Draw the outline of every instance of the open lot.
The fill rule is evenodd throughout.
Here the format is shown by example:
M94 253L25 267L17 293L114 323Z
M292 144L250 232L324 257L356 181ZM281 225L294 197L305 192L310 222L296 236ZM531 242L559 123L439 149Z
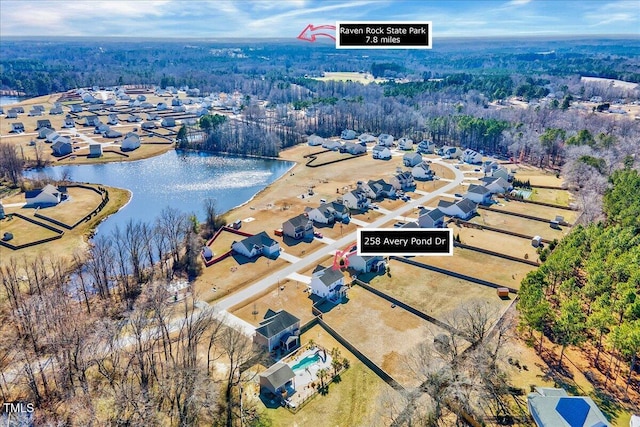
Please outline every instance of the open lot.
M560 239L571 229L566 227L562 230L551 228L548 223L527 219L507 214L492 210L480 209L477 216L473 217L471 222L479 224L493 227L508 231L534 236L538 235L548 240Z
M506 167L510 169L515 169L516 171L514 178L520 181L529 181L533 185L555 186L560 187L564 180L560 177L558 177L554 171L544 170L531 166L520 164L516 165L507 165Z
M538 257L536 249L531 246L530 240L487 230L482 230L464 227L459 227L452 223L448 227L453 229L453 234L460 236L461 243L520 258L536 261Z
M64 223L70 226L83 218L87 215L101 203L102 199L101 195L91 190L78 187L68 187L68 194L69 196L67 200L53 207L43 208L39 209L39 214L46 216ZM31 208L24 208L20 210L33 209Z
M510 302L510 300L502 300L497 295L495 289L404 263L400 261L390 260L390 265L391 278L387 275L374 276L369 282L372 286L418 309L429 315L447 323L447 318L456 308L473 301L480 301L488 303L495 308L497 314L502 312ZM431 257L422 257L414 260L428 264Z
M348 293L348 302L337 306L332 310L324 314L324 319L327 323L356 347L403 385L412 386L417 385L417 380L407 369L404 359L420 341L431 339L443 330L398 307L392 308L390 303L358 286L353 286Z
M572 223L577 219L580 213L579 211L555 208L516 201L515 200L507 201L503 199L498 199L499 205L492 205L491 209L514 212L551 220L554 219L558 215L564 217L565 221Z
M301 342L303 346L311 340L328 349L339 348L342 356L347 358L351 363L350 367L342 374L339 381L334 382L329 386L327 395L318 394L297 413L293 414L284 408L267 409L257 397L258 384L252 384L251 395L259 410L270 418L274 426L279 427L324 425L325 426L368 426L377 427L385 425L379 414L371 410L382 395L396 392L335 340L321 326L315 326L301 336Z
M557 190L551 189L533 188L531 195L529 199L533 201L556 204L563 206L569 206L571 199L570 194L568 190Z
M522 263L508 260L498 257L481 253L468 249L458 248L454 248L454 256L436 256L414 257L416 261L491 282L501 285L508 286L517 289L520 287L520 283L526 274L536 268L536 267Z
M432 163L431 166L431 170L433 170L436 175L437 176L444 179L453 179L456 177L455 176L454 172L444 166L441 165L437 163ZM450 160L446 162L453 164Z
M374 78L372 74L368 73L350 72L325 72L323 77L313 77L314 80L325 81L350 81L358 83L366 84L375 83L382 83L387 81L387 79L381 78Z
M269 308L275 311L282 309L286 310L300 319L302 325L313 318L312 309L313 300L306 291L308 287L306 284L286 279L284 279L277 285L271 288L257 298L246 302L243 306L234 308L232 313L255 326L263 319L264 315Z
M15 216L10 219L6 218L0 221L0 238L7 232L12 233L14 238L7 242L15 246L29 243L48 238L53 237L60 234L41 226L32 223L24 219Z

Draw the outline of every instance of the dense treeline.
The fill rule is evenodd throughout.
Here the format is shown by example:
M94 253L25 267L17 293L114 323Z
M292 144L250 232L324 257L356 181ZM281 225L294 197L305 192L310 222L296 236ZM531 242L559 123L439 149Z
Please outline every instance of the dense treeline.
M596 351L591 360L594 367L607 375L607 381L618 373L623 374L619 363L625 362L628 369L625 374L627 389L631 382L640 352L640 224L639 216L640 210L640 176L637 171L627 168L613 173L610 178L611 187L605 194L603 207L607 221L577 227L558 245L539 269L527 275L520 288L518 306L524 326L541 334L539 346L543 344L542 337L546 336L562 346L559 362L561 366L565 348L570 345L581 345L588 341L595 345Z

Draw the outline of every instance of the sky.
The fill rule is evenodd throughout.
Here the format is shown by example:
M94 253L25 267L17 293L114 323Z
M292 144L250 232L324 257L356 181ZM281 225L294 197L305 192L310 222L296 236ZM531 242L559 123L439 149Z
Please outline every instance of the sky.
M549 36L592 35L640 35L640 0L338 0L127 0L80 0L64 1L34 0L0 0L0 38L4 36L95 36L220 38L225 37L263 37L294 38L309 24L320 25L333 24L337 21L432 21L434 37Z

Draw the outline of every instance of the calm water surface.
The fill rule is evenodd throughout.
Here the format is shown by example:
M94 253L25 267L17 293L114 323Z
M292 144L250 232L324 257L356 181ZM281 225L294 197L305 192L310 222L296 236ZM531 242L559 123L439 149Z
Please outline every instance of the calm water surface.
M292 162L268 159L248 158L192 152L170 151L159 156L139 161L90 165L69 165L48 167L37 171L27 171L24 176L31 177L43 174L58 180L64 173L68 173L73 181L101 184L130 190L133 194L130 203L117 213L111 216L100 225L98 233L110 233L117 224L123 225L130 219L153 221L159 212L168 205L187 213L195 213L200 219L204 218L203 199L214 198L221 213L248 201L258 192L287 172L295 164Z

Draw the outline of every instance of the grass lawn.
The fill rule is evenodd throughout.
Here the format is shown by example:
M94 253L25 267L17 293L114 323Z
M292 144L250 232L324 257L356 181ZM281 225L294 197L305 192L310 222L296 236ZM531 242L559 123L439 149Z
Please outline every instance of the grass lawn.
M455 173L451 170L446 167L441 165L437 163L432 163L431 166L431 170L433 170L436 175L437 176L444 179L454 179L455 177Z
M549 207L516 201L506 201L503 199L498 199L500 205L492 205L491 208L498 210L510 211L514 212L551 220L555 218L558 215L563 216L566 222L572 223L577 219L580 213L579 211L562 209Z
M209 246L213 253L215 257L219 256L229 251L233 242L238 241L244 239L244 236L239 235L225 230L223 230L216 238L210 246Z
M562 230L551 228L548 223L527 219L490 210L480 209L478 212L479 216L474 216L470 222L490 226L504 230L533 236L537 235L550 240L556 239L561 240L565 234L569 232L570 228L566 227Z
M531 166L521 164L517 165L508 165L507 168L516 170L514 177L520 181L529 181L533 185L555 186L560 187L564 181L562 177L556 177L556 172L544 170Z
M260 278L275 272L289 264L289 263L281 259L271 260L265 257L261 256L250 260L243 256L239 255L235 255L227 258L209 267L203 267L203 272L195 281L195 291L199 298L207 302L211 302L226 296L235 291L254 282Z
M410 386L417 386L417 380L407 369L403 358L410 354L414 346L421 341L429 339L443 330L398 307L392 308L390 303L358 286L354 286L348 292L348 302L338 305L323 315L326 322L374 362L380 366L403 385Z
M13 234L13 239L7 242L16 246L29 243L48 238L53 237L59 234L46 228L30 222L21 218L15 216L10 219L6 218L0 221L0 236L3 236L5 232L9 232Z
M390 265L391 277L384 275L376 276L371 279L370 284L376 288L422 311L427 314L447 323L446 317L465 302L471 302L476 300L486 302L495 307L497 313L503 311L511 301L500 299L496 294L495 289L404 263L399 261L391 260ZM415 261L428 263L430 257L423 257Z
M387 79L381 78L374 78L370 73L348 72L325 72L323 77L312 77L312 79L322 81L349 81L356 82L364 84L377 83L382 83L387 81Z
M70 226L83 218L99 205L102 200L102 196L91 190L78 187L69 187L68 192L69 198L56 206L39 209L40 214L62 222ZM30 208L24 208L21 210L32 209Z
M460 248L454 248L454 254L452 257L444 256L436 256L414 257L415 260L426 264L456 272L510 287L518 289L521 281L527 273L536 268L536 267L522 263L508 260L498 257L477 252L472 250Z
M500 233L487 230L481 230L472 228L456 226L454 222L448 225L453 229L454 236L459 234L462 243L468 245L486 249L492 251L520 258L528 259L534 261L538 259L536 248L531 246L530 240Z
M563 206L569 206L570 200L570 194L568 190L557 190L551 189L533 188L532 193L529 200L560 205Z
M265 312L269 309L276 311L284 309L296 316L301 320L301 325L314 318L311 309L313 303L309 293L305 290L309 287L303 283L285 279L280 282L280 286L277 285L270 288L267 292L257 296L255 299L243 302L243 306L232 309L233 314L250 323L257 326L264 316Z
M304 346L311 339L328 350L337 347L341 350L341 355L351 361L350 367L341 375L340 380L331 384L326 395L318 394L297 413L293 414L285 408L267 409L256 396L255 391L259 388L254 384L252 397L260 411L269 417L274 426L288 427L293 426L325 426L329 427L338 426L383 426L379 416L372 408L377 406L377 402L381 395L396 392L336 341L321 326L315 326L301 336L301 341Z

